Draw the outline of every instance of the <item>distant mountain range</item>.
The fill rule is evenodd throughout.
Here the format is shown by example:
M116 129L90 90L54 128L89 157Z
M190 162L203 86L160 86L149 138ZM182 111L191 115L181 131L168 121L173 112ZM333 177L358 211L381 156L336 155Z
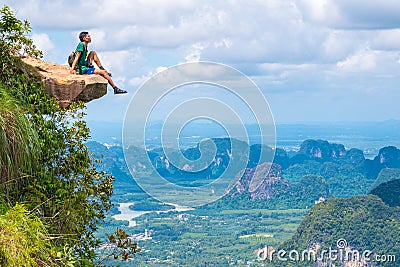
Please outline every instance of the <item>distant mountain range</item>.
M373 159L366 159L362 150L354 148L346 149L344 145L332 143L322 140L308 139L299 144L299 151L291 155L279 148L274 151L267 146L253 145L249 146L250 155L247 167L237 174L237 182L230 192L221 199L199 208L207 210L246 209L286 209L311 208L292 237L277 248L267 247L263 249L263 253L274 251L284 251L292 253L296 250L301 256L306 250L306 255L313 253L317 258L311 261L304 260L294 261L287 259L283 261L275 255L271 263L267 258L268 266L282 267L291 266L297 267L346 266L397 266L396 257L400 257L400 150L393 146L387 146L380 149ZM122 146L108 147L97 142L90 142L86 144L97 157L102 154L103 163L97 167L112 173L116 177L115 186L115 195L138 195L143 193L135 183L129 172L139 175L153 175L157 172L162 175L182 184L213 179L224 170L230 159L228 151L232 142L237 142L245 149L246 144L239 140L213 139L217 147L216 159L206 170L193 174L179 169L169 164L163 150L159 148L151 150L144 154L141 149L132 146L125 151L125 157L131 158L135 164L126 166ZM162 211L163 204L150 199L146 199L138 202L142 208L151 207ZM199 158L199 145L182 151L185 156L193 160ZM259 157L262 150L266 155L276 152L273 163ZM366 250L368 258L357 258L357 253L362 256ZM378 256L384 256L386 261L376 262ZM338 251L331 257L325 251ZM148 162L145 158L150 158L152 166L147 166ZM346 257L337 257L341 253Z
M199 186L218 178L225 170L231 160L229 152L233 142L244 151L249 150L247 166L239 175L235 190L220 200L225 208L230 207L249 205L249 199L254 207L271 208L300 208L311 207L319 198L348 197L365 194L382 183L394 180L393 170L400 168L400 150L394 146L382 147L373 159L366 159L362 151L358 149L346 149L342 144L334 144L321 140L307 140L303 141L298 152L290 157L285 150L278 148L274 150L266 146L254 145L249 146L244 142L232 139L222 138L212 139L216 145L217 150L214 158L208 167L196 172L190 170L196 166L186 165L181 169L173 164L161 148L155 148L144 153L142 149L132 146L125 150L125 155L121 146L113 146L109 148L97 142L88 142L87 146L96 155L103 155L103 164L98 166L102 170L113 173L116 178L115 185L116 189L128 186L139 188L130 174L142 177L160 175L172 182L182 186ZM191 161L200 158L200 143L197 146L183 150L182 154ZM132 165L127 166L125 162L125 156ZM179 155L178 151L172 151L170 155ZM261 151L265 157L260 159ZM253 171L258 166L259 172ZM275 153L274 161L270 162ZM238 157L247 156L238 154Z
M308 139L321 139L343 144L347 147L356 147L362 150L370 148L372 143L376 149L387 145L394 145L400 147L400 120L390 120L381 122L349 122L289 124L276 124L276 138L278 147L289 147L299 145L301 141ZM190 123L190 127L185 127L181 134L181 145L185 147L194 146L200 141L205 138L222 137L227 137L225 131L223 131L219 125L199 123ZM89 121L88 124L91 130L92 139L101 143L114 144L122 144L123 122L103 122ZM160 137L162 126L162 122L155 122L147 124L146 133L150 146L155 137ZM250 137L251 144L256 144L259 139L259 125L246 125L247 133ZM180 128L181 124L176 126Z

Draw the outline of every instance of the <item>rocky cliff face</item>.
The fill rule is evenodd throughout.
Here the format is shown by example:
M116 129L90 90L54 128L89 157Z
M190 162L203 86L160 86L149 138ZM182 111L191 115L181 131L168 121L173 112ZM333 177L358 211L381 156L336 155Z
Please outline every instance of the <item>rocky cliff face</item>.
M273 188L276 183L283 183L281 167L277 164L267 162L257 166L257 167L245 169L243 173L238 175L242 177L238 181L235 187L236 194L241 194L247 191L250 195L251 199L263 199L267 200L273 197Z
M305 140L302 144L300 148L299 153L307 156L311 159L315 159L326 160L342 158L346 156L346 150L344 146L340 144L331 144L326 141L320 140Z
M374 159L377 161L385 167L398 168L400 167L400 150L393 146L387 146L389 147L380 148L378 156Z
M36 68L45 83L45 89L50 95L58 100L61 107L64 108L68 107L72 103L78 101L88 102L92 100L97 99L103 96L107 93L107 80L98 75L82 75L70 74L68 65L44 62L38 59L32 58L24 58L23 61L28 64Z

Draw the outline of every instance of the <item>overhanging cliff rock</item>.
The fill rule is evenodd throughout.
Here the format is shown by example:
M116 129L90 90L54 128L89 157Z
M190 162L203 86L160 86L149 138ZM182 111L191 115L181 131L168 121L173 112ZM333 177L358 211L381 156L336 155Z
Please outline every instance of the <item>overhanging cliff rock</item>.
M62 108L66 108L72 103L78 101L82 101L86 103L99 98L107 94L107 80L99 75L84 75L70 74L70 69L67 65L45 62L35 58L24 58L23 61L32 66L38 71L45 83L45 89L49 94L52 97L56 98Z

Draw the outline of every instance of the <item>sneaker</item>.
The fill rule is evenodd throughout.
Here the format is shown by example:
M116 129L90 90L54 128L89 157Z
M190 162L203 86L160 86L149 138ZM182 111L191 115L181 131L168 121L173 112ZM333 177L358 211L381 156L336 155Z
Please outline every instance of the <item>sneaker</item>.
M124 94L128 92L117 87L114 87L114 94Z

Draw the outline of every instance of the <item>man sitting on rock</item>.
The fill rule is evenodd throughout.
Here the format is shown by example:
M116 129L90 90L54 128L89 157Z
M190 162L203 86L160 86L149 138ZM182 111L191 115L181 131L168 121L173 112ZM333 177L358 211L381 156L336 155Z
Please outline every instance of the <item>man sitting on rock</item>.
M76 55L71 67L70 73L75 74L77 69L80 74L98 74L104 77L113 88L114 90L114 94L123 94L128 92L121 89L116 86L111 78L111 74L106 71L103 67L95 51L88 52L87 46L91 42L91 38L88 32L81 32L79 35L80 42L76 49ZM101 69L95 69L93 65L93 60L95 63Z

